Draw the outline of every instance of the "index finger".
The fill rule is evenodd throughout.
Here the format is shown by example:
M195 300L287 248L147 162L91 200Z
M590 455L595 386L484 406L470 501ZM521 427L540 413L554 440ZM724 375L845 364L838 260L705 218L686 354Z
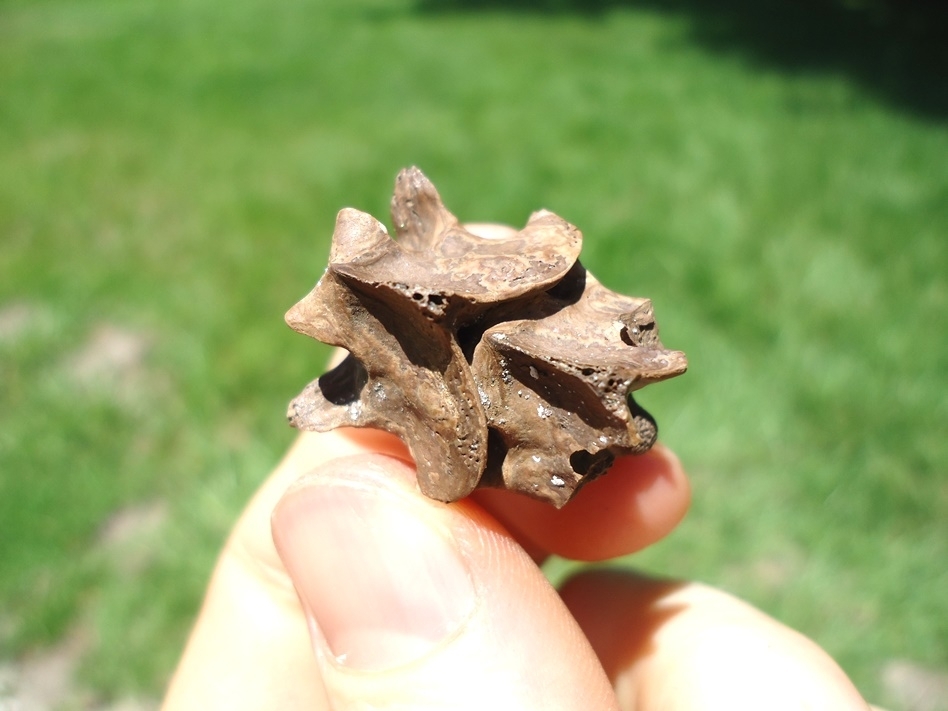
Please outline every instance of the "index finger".
M470 498L499 521L538 563L550 554L577 560L601 560L631 553L650 545L668 534L684 516L690 502L690 485L677 457L661 444L644 454L618 458L608 473L586 485L566 507L558 510L549 505L512 492L486 489L476 491ZM329 458L357 452L379 452L411 462L407 447L393 435L376 430L343 428L327 434L304 433L277 471L279 493L296 478Z
M471 497L502 523L538 561L551 554L575 560L590 561L603 560L633 553L665 537L684 517L690 502L690 485L677 457L660 443L644 454L619 457L608 472L586 485L566 506L558 510L548 504L504 491L494 490L478 490Z

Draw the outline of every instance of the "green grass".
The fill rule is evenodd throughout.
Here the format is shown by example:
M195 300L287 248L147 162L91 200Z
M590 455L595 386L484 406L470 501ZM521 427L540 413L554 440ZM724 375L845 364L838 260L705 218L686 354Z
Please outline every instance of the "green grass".
M0 14L0 314L27 314L28 325L0 328L0 648L7 657L55 641L80 621L97 631L83 674L101 694L159 693L183 640L222 538L247 497L293 436L284 426L284 404L320 369L327 352L283 326L282 313L308 290L323 268L336 210L349 204L385 218L393 176L403 166L419 164L461 219L519 222L543 205L581 226L586 236L583 261L609 287L654 299L666 344L688 351L692 370L685 376L641 395L693 475L696 502L688 519L669 540L627 561L636 566L723 585L813 636L836 656L864 691L880 701L879 668L893 657L948 668L948 400L948 353L944 325L948 294L948 132L933 70L895 61L878 81L865 47L841 46L828 55L800 43L765 52L745 15L699 9L687 3L608 3L590 15L556 2L541 13L377 0L343 2L6 0ZM76 377L76 356L104 323L138 335L146 346L144 360L103 380ZM166 501L168 516L123 564L97 540L108 516L128 505ZM786 36L805 36L799 17Z

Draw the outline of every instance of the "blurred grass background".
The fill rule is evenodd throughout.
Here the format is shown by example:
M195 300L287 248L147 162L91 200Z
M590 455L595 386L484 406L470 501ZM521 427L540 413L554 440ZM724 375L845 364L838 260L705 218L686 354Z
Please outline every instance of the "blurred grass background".
M98 699L159 694L184 640L218 548L238 511L293 436L283 418L286 402L322 368L327 350L286 329L281 316L320 276L336 211L352 205L384 219L397 169L417 163L461 220L523 223L531 210L547 206L579 226L586 234L583 261L604 283L621 292L653 297L666 345L689 352L689 374L640 394L694 477L694 507L672 538L622 563L724 586L819 640L873 700L886 701L881 675L893 659L948 671L948 345L944 326L948 294L948 65L936 15L872 4L659 0L494 3L469 0L230 0L1 0L0 5L0 658L14 659L56 642L80 625L87 633L81 680Z

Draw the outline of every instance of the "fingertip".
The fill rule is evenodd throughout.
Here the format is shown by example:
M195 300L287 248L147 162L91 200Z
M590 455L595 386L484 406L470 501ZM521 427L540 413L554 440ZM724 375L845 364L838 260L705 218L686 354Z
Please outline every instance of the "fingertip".
M683 711L695 708L736 711L764 708L785 710L805 708L823 711L865 711L866 704L838 665L817 644L735 597L707 586L652 578L623 571L585 571L568 581L560 592L566 604L591 643L622 701L644 711Z
M669 449L659 444L644 454L619 457L606 476L590 483L575 499L574 517L590 528L590 540L597 543L592 560L602 560L634 552L654 543L668 535L680 522L686 514L691 502L691 489L689 480L677 456Z
M606 474L588 484L563 509L557 510L547 504L503 491L487 490L475 492L474 498L493 514L526 545L543 552L576 560L597 561L628 554L644 548L665 536L684 518L690 504L691 492L689 481L677 457L666 447L657 445L642 455L619 457Z
M687 584L679 581L654 579L628 570L602 569L585 569L567 579L560 587L561 597L591 643L611 680L615 683L620 674L649 652L650 642L663 623L681 609L677 607L662 607L658 602Z
M495 240L508 239L515 237L519 232L516 228L506 225L494 223L465 223L464 228L472 234L483 239Z

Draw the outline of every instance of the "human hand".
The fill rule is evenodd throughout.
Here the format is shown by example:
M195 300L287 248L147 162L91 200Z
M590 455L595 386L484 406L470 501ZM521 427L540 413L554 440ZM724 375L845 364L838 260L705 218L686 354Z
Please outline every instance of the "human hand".
M201 613L165 699L164 709L292 710L353 709L497 709L682 711L784 709L867 710L867 706L837 665L817 645L733 597L702 585L661 581L615 571L587 571L569 580L558 593L550 586L537 565L551 553L582 560L601 560L635 551L665 536L683 516L690 496L687 481L674 455L660 446L641 456L619 458L609 475L590 483L562 511L508 492L484 490L451 505L429 500L418 491L408 453L398 438L377 431L343 429L323 434L304 433L242 514L219 560Z

